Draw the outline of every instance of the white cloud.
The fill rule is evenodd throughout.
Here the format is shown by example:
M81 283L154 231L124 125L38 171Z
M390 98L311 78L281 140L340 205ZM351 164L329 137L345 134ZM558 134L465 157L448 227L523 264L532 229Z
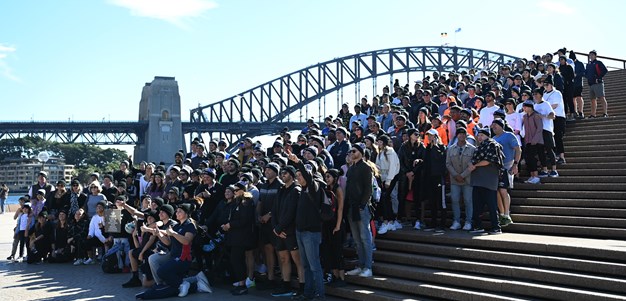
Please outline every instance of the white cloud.
M9 53L12 53L16 51L16 47L0 44L0 76L1 76L14 81L20 81L20 79L15 75L14 75L12 70L6 61L8 57Z
M181 27L186 27L184 20L187 19L202 16L206 11L218 7L215 2L207 0L108 0L109 3L118 6L126 8L130 10L132 15L142 17L146 17L158 19L166 21Z
M566 15L572 15L576 12L574 8L570 6L568 6L565 2L548 0L542 0L537 3L537 6L542 10L546 12L548 12Z

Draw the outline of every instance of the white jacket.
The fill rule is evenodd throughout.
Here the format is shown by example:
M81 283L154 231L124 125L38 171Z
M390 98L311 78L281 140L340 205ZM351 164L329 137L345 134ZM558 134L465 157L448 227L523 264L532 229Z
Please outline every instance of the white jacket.
M400 165L399 158L393 148L388 147L386 152L380 152L377 157L376 164L380 171L382 180L386 186L389 186L394 177L400 172Z

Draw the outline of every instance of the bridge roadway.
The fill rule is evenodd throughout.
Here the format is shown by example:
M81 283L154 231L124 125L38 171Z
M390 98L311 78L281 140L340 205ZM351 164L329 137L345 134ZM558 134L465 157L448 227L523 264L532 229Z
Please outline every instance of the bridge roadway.
M149 124L147 121L86 121L64 122L55 121L35 122L6 122L0 122L0 139L22 138L28 136L37 136L49 141L54 141L64 143L84 143L100 145L128 145L143 144ZM253 137L262 135L275 134L279 132L285 127L292 129L300 129L305 127L307 123L297 122L271 123L250 122L182 122L182 135L188 134L213 133L227 133Z

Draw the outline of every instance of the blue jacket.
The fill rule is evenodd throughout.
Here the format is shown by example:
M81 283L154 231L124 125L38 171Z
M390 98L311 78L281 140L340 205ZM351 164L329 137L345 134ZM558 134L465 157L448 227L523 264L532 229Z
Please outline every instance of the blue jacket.
M601 61L595 60L587 64L586 69L586 76L588 83L590 86L594 84L601 83L603 82L603 78L606 74L608 71L604 64Z
M583 78L586 74L586 72L585 67L583 63L579 61L574 62L575 69L574 87L579 87L583 85Z

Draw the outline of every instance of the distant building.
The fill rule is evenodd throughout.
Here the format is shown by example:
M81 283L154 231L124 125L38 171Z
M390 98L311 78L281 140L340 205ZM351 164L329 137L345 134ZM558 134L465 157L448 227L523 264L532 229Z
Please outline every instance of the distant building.
M42 163L35 158L8 158L0 162L0 183L6 183L12 192L25 191L33 184L37 181L38 174L42 169ZM74 166L66 164L63 158L51 157L43 166L48 175L48 182L54 184L60 180L64 180L69 183L71 180L74 170Z

